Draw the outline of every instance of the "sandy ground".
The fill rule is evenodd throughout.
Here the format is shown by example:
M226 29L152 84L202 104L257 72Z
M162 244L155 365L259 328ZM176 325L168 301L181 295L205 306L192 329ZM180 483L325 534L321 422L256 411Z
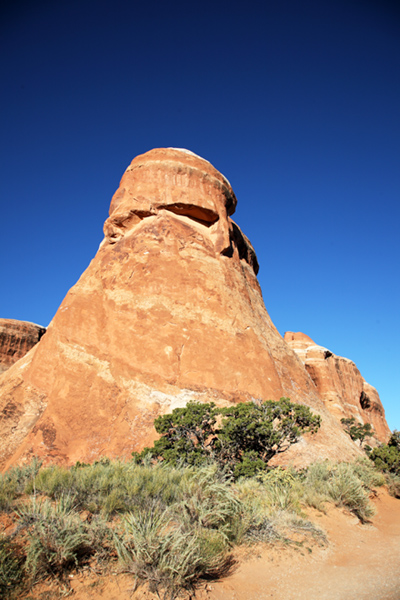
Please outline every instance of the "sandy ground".
M377 497L373 500L377 512L371 523L362 525L354 516L339 509L330 508L326 515L314 511L308 516L326 532L329 542L323 547L313 544L306 544L299 548L255 547L237 552L238 562L232 573L221 581L208 583L196 592L195 599L203 600L400 600L400 501L390 497L384 490L379 490ZM148 600L156 597L141 589L133 593L131 579L124 575L111 575L105 578L93 574L89 577L76 576L70 580L74 591L69 597L78 600ZM25 595L24 599L49 600L60 596L56 591L42 586Z

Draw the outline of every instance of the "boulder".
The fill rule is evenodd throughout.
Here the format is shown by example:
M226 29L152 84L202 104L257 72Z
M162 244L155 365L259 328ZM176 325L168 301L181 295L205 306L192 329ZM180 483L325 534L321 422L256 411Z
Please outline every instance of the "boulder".
M105 236L96 255L79 280L67 294L41 342L0 378L0 460L4 468L35 455L57 462L93 461L102 455L126 457L155 440L154 418L192 400L225 406L240 401L278 399L283 396L308 405L322 416L323 426L314 438L305 438L285 455L286 459L306 463L319 457L353 458L359 451L327 409L302 362L277 331L266 310L257 278L258 263L251 243L231 218L237 201L229 182L209 162L186 150L168 148L153 150L135 158L127 169L113 198L104 228Z
M390 435L390 431L386 421L384 409L376 389L367 383L363 378L354 362L346 358L338 356L326 348L318 345L310 338L301 332L286 332L284 338L287 343L297 354L305 366L328 410L339 420L343 418L354 417L356 421L363 424L370 423L376 432L376 439L385 443Z
M0 319L0 374L7 370L11 366L26 354L31 348L37 344L45 332L45 328L30 322L21 321L10 319Z

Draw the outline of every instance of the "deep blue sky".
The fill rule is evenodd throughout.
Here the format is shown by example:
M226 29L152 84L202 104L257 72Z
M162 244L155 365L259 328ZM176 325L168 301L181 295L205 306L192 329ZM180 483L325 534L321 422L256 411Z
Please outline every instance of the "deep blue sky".
M186 147L207 159L228 177L239 200L235 219L254 244L261 266L259 278L268 312L279 331L303 331L320 344L355 361L365 379L379 390L391 428L400 428L399 302L400 282L400 10L395 2L359 0L265 0L261 2L142 2L114 0L12 1L4 4L0 14L1 148L1 275L0 316L48 324L69 288L75 283L97 250L112 194L132 157L158 146Z

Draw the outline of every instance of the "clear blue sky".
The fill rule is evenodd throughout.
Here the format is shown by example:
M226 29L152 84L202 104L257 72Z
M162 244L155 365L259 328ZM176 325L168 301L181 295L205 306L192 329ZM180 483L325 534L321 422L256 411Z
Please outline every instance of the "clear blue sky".
M379 390L391 428L400 428L399 300L400 282L400 10L398 2L358 0L265 0L261 2L209 2L92 0L10 1L3 4L0 15L1 147L1 275L0 316L48 324L69 288L75 283L97 250L112 194L132 157L155 147L171 146L187 148L209 160L229 178L239 201L235 219L255 246L261 267L259 277L267 310L279 331L303 331L320 344L355 361L365 379Z

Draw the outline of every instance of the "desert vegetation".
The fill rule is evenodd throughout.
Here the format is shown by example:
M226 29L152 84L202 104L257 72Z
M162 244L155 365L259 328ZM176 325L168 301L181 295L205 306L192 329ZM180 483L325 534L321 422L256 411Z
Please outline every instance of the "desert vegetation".
M357 423L354 417L348 418L342 418L341 421L343 427L353 441L359 441L361 448L365 440L365 439L369 437L374 437L375 433L370 423Z
M222 470L236 479L241 476L251 476L268 468L269 461L277 454L284 452L306 432L315 433L320 426L320 415L314 415L308 407L290 402L289 398L282 398L278 401L253 402L241 403L225 408L217 408L214 403L202 404L190 401L185 408L177 408L170 414L160 416L154 422L155 430L161 435L152 448L147 448L140 454L135 453L134 458L139 461L147 457L172 464L201 465L208 461L216 462Z
M374 463L377 468L384 473L387 481L389 490L392 495L400 499L400 431L394 430L389 439L388 444L381 444L377 447L372 449L368 447L367 452L369 457Z
M69 468L55 465L41 466L37 460L28 465L12 469L0 476L0 496L2 533L0 537L0 595L5 598L24 597L35 583L51 577L63 591L68 592L69 574L77 570L94 569L101 572L124 572L132 575L132 588L144 584L158 597L167 600L191 592L201 580L218 577L234 568L234 547L246 544L292 544L312 549L313 544L326 544L325 534L307 519L306 511L309 506L324 511L328 503L344 507L366 522L373 513L369 499L370 492L386 480L368 457L353 464L318 462L302 470L268 466L268 457L285 442L299 436L297 419L305 419L303 427L308 428L311 414L293 413L285 400L284 412L272 418L272 428L280 432L277 439L266 424L256 421L253 442L245 432L249 408L233 410L218 414L211 405L193 406L169 418L172 425L163 432L168 444L178 421L185 422L184 433L189 430L186 417L203 424L196 436L203 448L214 448L199 454L190 434L181 436L188 449L187 456L181 448L181 458L167 452L173 450L173 443L165 449L167 460L159 451L149 450L127 461L103 459L92 464L78 464ZM244 440L242 449L233 450L229 444L233 429L228 429L227 438L219 437L224 454L220 453L216 429L227 431L226 417L231 415ZM265 465L258 468L247 468L245 459L258 465L262 451ZM263 408L267 414L276 415L276 403ZM266 443L266 439L273 441L272 451ZM254 448L255 454L245 457ZM281 425L286 418L287 428Z

